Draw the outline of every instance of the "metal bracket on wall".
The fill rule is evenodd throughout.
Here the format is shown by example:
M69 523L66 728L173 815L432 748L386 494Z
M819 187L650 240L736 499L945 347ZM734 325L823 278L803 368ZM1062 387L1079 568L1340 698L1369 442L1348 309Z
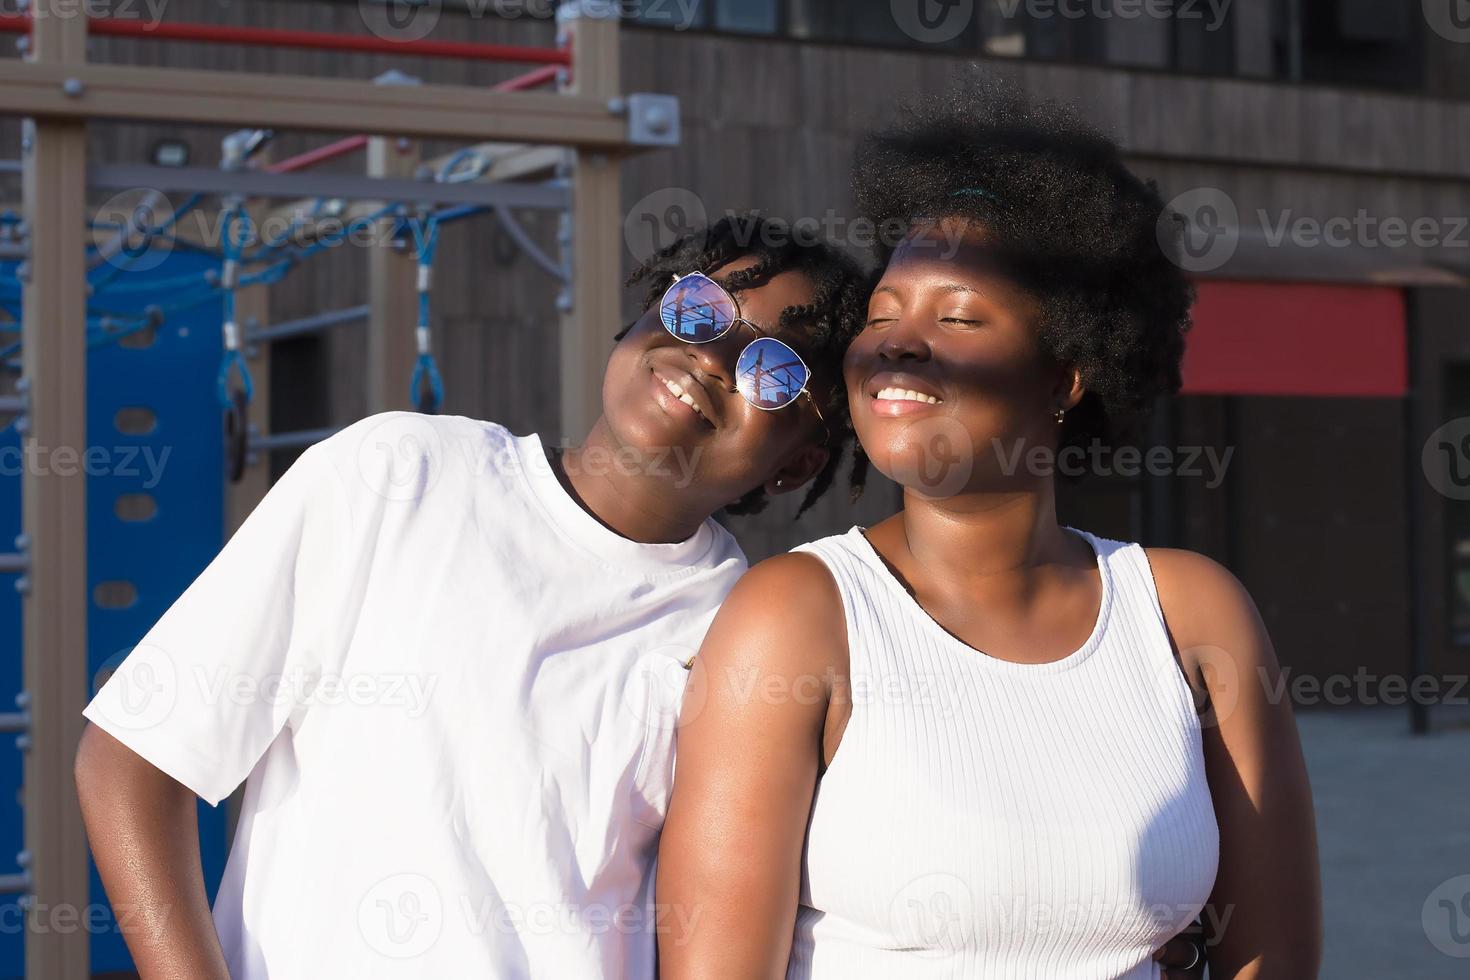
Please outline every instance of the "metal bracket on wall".
M680 103L677 96L664 94L634 93L624 99L616 98L610 101L609 109L615 112L626 112L629 126L628 139L634 146L671 147L680 145L681 139Z

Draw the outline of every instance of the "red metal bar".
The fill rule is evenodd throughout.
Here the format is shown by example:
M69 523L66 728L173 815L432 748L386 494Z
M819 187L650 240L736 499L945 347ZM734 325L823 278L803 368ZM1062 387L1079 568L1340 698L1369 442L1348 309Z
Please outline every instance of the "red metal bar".
M563 66L555 65L547 65L496 84L492 87L492 91L503 92L522 91L538 87L549 82L555 81Z
M265 168L269 173L291 173L306 169L326 161L350 154L366 147L369 137L363 134L345 138L277 162ZM493 91L521 91L554 81L561 70L561 66L548 65L494 85Z
M277 162L268 166L266 170L270 173L292 173L312 167L319 163L352 153L366 147L369 137L365 135L355 135Z
M385 38L306 31L173 22L148 22L97 17L89 22L89 32L95 35L227 44L450 58L481 61L563 65L571 64L570 52L558 49L432 40L396 40ZM29 33L30 18L24 15L0 15L0 33Z

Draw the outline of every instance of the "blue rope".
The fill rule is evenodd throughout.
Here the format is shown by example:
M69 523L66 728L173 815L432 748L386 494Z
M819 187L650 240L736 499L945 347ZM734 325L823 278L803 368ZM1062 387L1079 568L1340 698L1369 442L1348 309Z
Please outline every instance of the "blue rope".
M223 291L223 324L224 350L217 378L217 392L222 410L230 411L233 407L229 378L232 370L238 373L245 403L248 405L253 397L253 382L247 365L239 350L239 330L236 320L236 291L239 285L239 261L249 234L249 218L240 203L233 203L226 209L223 226L223 243L225 262L221 277L221 287Z

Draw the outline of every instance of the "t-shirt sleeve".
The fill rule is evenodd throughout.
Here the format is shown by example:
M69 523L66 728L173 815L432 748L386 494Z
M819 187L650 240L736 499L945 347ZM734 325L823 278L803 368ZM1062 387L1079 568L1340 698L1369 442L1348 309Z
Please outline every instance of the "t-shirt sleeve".
M84 711L84 716L214 806L242 782L296 712L306 710L303 696L337 658L343 640L353 516L344 480L324 445L308 448L270 490L221 551L129 653Z

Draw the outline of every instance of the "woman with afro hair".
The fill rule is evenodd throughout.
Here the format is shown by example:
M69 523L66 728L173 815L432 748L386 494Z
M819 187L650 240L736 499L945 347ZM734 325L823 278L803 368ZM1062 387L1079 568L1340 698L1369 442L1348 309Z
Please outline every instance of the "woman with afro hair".
M1279 665L1252 599L1228 570L1197 554L1106 539L1057 522L1054 473L1177 388L1192 291L1176 260L1180 227L1155 188L1126 169L1118 147L1063 106L1034 103L991 81L919 105L861 142L854 179L861 214L900 234L878 246L883 272L844 364L851 422L861 447L855 485L869 463L903 487L903 510L880 523L815 542L758 565L738 583L708 632L686 693L675 787L660 847L657 900L690 928L660 932L664 978L1144 980L1175 975L1154 951L1201 918L1205 940L1177 966L1197 969L1206 955L1212 979L1308 980L1320 964L1321 903L1311 794L1290 706L1280 695Z

